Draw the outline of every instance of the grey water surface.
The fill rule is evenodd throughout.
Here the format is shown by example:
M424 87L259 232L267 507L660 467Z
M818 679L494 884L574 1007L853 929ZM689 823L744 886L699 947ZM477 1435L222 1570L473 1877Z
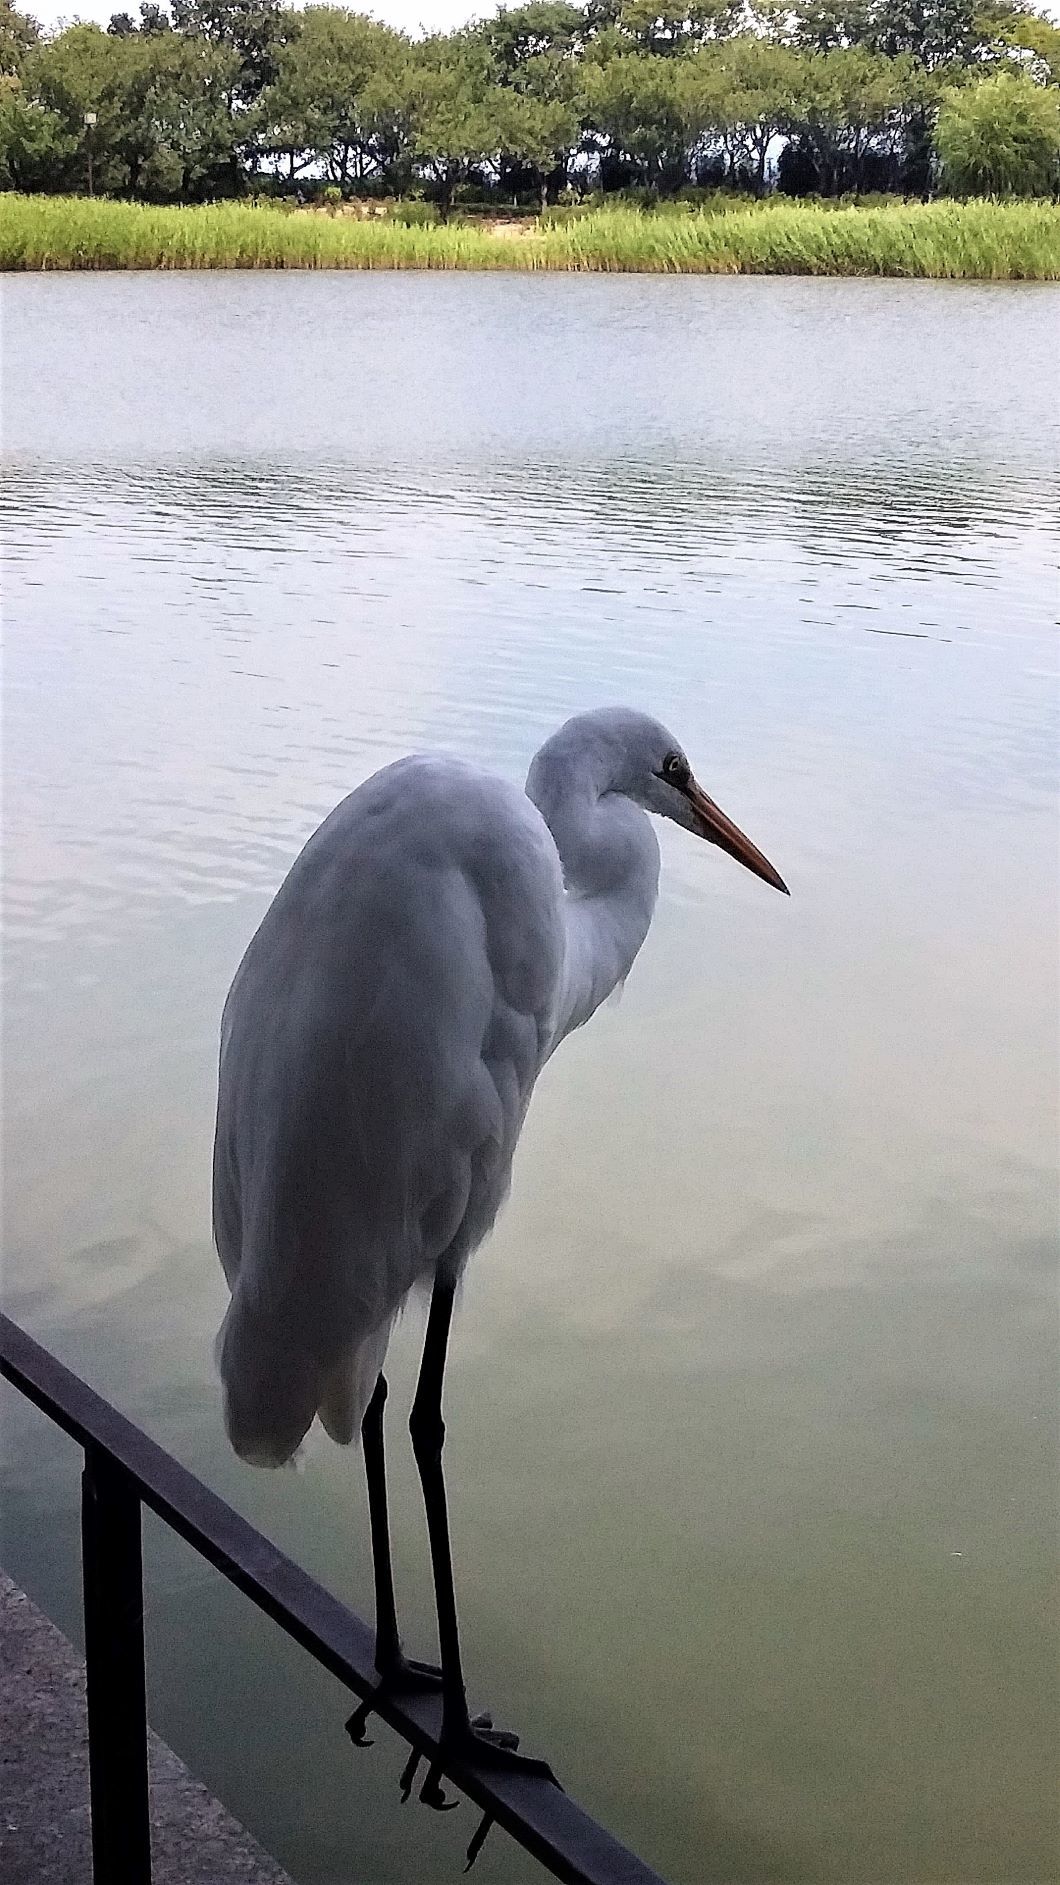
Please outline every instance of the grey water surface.
M859 281L234 274L21 276L4 283L3 381L7 562L6 747L5 1302L11 1312L343 1597L370 1613L371 1577L359 1459L319 1442L298 1471L258 1474L228 1454L210 1351L225 1292L209 1237L208 1172L218 1012L238 957L299 845L336 800L376 766L414 747L459 752L518 779L539 741L574 709L619 700L657 712L683 741L706 787L782 870L790 903L681 831L667 829L655 927L624 991L548 1067L527 1119L508 1212L471 1267L452 1347L447 1406L451 1503L472 1698L550 1757L567 1788L674 1882L1043 1885L1056 1880L1057 699L1052 631L1057 543L1057 288ZM344 1739L345 1697L195 1558L149 1525L147 1609L153 1724L304 1885L456 1879L475 1816L397 1807L401 1748L383 1731L369 1754ZM62 1625L78 1631L76 1451L7 1393L3 1563ZM391 1452L398 1587L410 1650L429 1652L434 1631L424 1532L404 1423L423 1322L410 1311L393 1346ZM478 1861L482 1885L537 1875L498 1833Z

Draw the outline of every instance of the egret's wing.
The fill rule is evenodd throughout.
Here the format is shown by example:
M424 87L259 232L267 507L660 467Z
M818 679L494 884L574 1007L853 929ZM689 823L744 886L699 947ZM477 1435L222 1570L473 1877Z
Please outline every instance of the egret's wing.
M234 1440L246 1452L287 1457L321 1403L327 1378L386 1329L410 1288L444 1256L456 1268L488 1229L503 1198L518 1130L551 1033L563 953L562 884L554 845L541 817L519 791L452 762L409 760L387 769L345 800L307 844L269 910L236 976L224 1014L215 1155L215 1224L219 1250L235 1294L223 1336L222 1359Z

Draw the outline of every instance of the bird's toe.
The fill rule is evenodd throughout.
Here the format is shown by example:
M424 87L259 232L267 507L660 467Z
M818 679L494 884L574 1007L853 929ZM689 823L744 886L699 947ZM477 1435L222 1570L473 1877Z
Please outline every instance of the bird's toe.
M442 1746L443 1755L469 1766L514 1772L545 1779L559 1785L548 1762L518 1752L520 1738L518 1733L494 1727L489 1716L478 1716L455 1734L443 1735Z
M381 1669L379 1683L371 1695L362 1702L346 1723L346 1731L354 1745L361 1748L370 1748L374 1743L366 1734L368 1720L377 1706L379 1697L386 1694L408 1694L425 1691L440 1691L443 1685L442 1670L436 1665L405 1657L400 1651L397 1656L386 1662Z

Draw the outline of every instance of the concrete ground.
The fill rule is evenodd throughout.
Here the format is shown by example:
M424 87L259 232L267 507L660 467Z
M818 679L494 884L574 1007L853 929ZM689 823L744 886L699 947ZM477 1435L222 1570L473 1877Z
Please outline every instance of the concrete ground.
M92 1877L84 1665L70 1643L0 1571L0 1876L6 1885L87 1885ZM152 1807L153 1885L292 1885L290 1878L189 1772L173 1752L152 1733L149 1752Z

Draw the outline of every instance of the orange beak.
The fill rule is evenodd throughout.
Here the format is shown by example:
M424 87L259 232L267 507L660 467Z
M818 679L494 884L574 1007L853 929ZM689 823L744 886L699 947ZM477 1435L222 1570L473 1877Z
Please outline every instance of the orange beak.
M788 888L778 873L761 852L698 785L693 778L684 791L696 814L696 828L699 835L718 846L761 879L786 895L790 895Z

